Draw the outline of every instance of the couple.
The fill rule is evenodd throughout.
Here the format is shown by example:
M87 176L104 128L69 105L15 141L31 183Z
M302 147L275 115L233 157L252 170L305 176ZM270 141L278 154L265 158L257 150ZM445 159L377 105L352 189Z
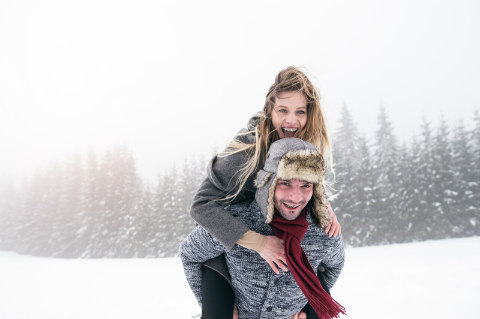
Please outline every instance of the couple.
M208 176L196 194L192 208L192 216L203 227L197 227L182 244L181 255L187 278L202 308L202 318L232 318L233 309L239 318L273 318L308 317L332 318L345 311L321 287L322 282L327 291L332 286L339 274L343 263L343 245L339 234L340 228L333 212L324 198L323 177L325 166L323 158L329 150L329 141L317 91L305 75L296 68L289 67L278 74L267 95L263 113L250 121L248 130L241 131L223 154L218 155L209 163ZM316 277L315 271L320 269L325 270ZM284 271L279 272L277 266Z

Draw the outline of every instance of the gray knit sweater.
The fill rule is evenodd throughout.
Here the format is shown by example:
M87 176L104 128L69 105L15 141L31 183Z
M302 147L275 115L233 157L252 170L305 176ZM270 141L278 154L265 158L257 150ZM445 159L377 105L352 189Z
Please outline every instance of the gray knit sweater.
M247 318L289 318L303 308L307 301L290 272L281 272L277 276L263 258L255 251L236 245L230 251L202 227L198 225L181 244L180 255L187 280L201 307L201 286L202 262L224 253L235 293L235 303L238 309L240 319ZM307 213L309 227L301 243L301 244L313 268L317 269L321 262L325 271L319 274L329 290L334 285L344 265L344 250L342 236L330 237L321 229L315 226ZM238 219L251 229L265 235L273 235L270 225L265 223L265 218L260 211L257 202L236 204L226 207L226 213Z

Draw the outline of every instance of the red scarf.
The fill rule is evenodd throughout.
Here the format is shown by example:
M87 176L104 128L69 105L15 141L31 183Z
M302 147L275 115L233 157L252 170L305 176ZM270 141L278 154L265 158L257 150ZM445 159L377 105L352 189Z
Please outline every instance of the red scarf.
M308 228L308 223L306 219L306 209L304 209L299 217L295 220L290 221L282 218L276 209L271 224L271 226L276 236L282 239L284 243L284 250L289 270L300 288L320 319L338 318L340 313L345 314L345 308L333 299L323 288L320 282L308 260L300 244Z

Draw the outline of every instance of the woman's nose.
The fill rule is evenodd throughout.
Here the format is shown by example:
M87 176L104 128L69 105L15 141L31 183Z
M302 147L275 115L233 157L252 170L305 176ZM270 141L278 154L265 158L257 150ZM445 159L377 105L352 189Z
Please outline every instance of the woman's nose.
M296 117L294 113L293 112L289 112L286 117L285 120L286 124L295 124L296 122Z

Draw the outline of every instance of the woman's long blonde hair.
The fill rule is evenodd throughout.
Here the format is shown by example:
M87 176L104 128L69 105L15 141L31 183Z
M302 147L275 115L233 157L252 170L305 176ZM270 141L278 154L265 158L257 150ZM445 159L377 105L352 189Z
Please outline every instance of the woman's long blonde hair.
M332 167L332 154L330 140L327 132L326 121L320 103L320 97L317 91L311 82L305 74L297 68L290 66L278 73L266 96L264 107L260 117L259 123L254 127L255 137L255 142L251 144L241 142L239 139L235 138L231 141L225 150L218 156L225 157L243 151L252 151L253 155L238 172L236 180L236 192L223 199L225 200L231 200L238 196L248 179L255 171L258 166L265 161L265 157L271 144L280 138L273 125L271 116L275 101L279 94L283 92L288 92L297 91L303 94L307 101L307 120L305 125L296 137L313 144L318 150L324 158L329 157L330 167ZM251 134L251 132L240 133L236 136Z

